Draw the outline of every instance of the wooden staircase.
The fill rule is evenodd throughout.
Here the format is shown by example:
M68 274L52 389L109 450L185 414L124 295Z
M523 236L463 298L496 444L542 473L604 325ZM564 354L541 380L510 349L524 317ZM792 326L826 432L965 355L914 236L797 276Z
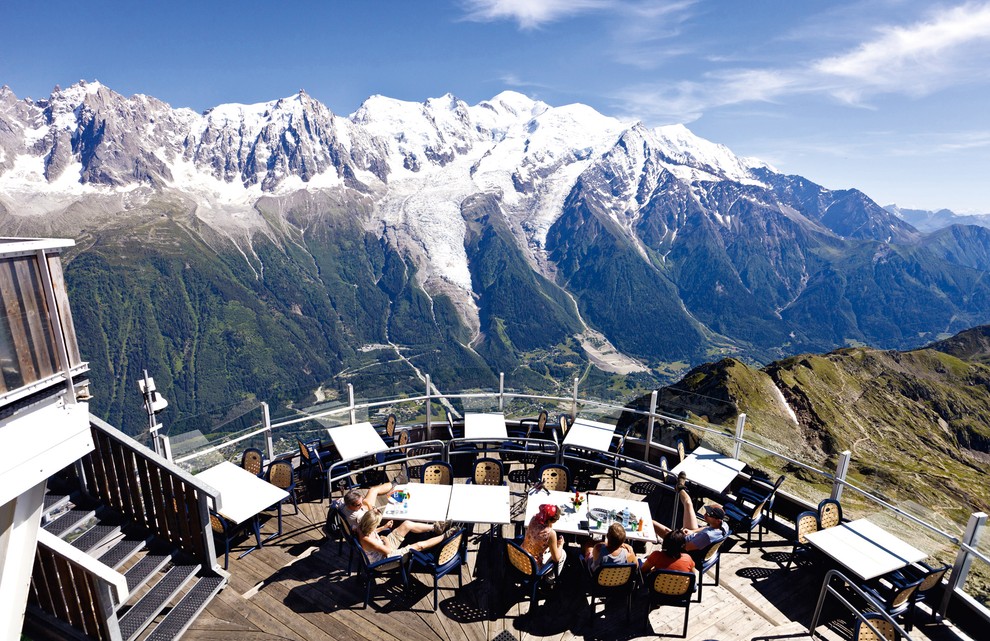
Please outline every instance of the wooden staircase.
M216 563L206 505L209 494L189 476L120 433L108 432L102 426L94 425L95 452L50 480L42 521L46 544L39 545L32 582L32 594L23 631L34 640L74 638L113 641L147 640L162 641L178 639L226 583L226 574Z

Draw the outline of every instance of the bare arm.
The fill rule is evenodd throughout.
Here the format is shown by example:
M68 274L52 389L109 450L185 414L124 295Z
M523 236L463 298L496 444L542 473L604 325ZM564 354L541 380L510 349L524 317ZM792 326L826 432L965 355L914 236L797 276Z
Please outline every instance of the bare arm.
M557 533L552 528L548 528L549 536L549 546L551 559L558 562L563 558L564 552L559 545Z
M387 543L378 537L361 537L360 540L361 546L367 551L375 550L387 557L392 555L395 552L389 547Z

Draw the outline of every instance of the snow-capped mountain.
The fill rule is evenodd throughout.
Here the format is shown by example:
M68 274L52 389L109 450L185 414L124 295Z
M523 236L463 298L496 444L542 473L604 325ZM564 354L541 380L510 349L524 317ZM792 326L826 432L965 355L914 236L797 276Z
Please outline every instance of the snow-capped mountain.
M98 83L79 83L41 100L20 100L7 88L0 89L0 220L7 234L46 234L80 238L81 259L115 246L132 249L137 237L149 241L139 250L191 265L190 252L224 263L224 276L269 302L267 313L289 327L312 317L337 365L347 364L362 344L456 344L460 361L500 368L518 365L518 352L552 348L578 336L580 357L612 371L661 371L669 362L694 363L718 351L762 358L801 349L821 349L863 340L891 347L990 319L990 299L948 291L970 278L961 273L944 280L945 270L974 269L951 258L982 255L972 244L990 243L979 233L933 242L856 190L830 191L800 176L786 176L756 159L742 158L678 125L654 129L609 117L583 105L552 106L509 91L471 106L449 94L417 104L374 95L349 116L339 116L304 92L262 104L223 104L200 114L140 94L127 98ZM932 295L937 319L906 316L893 300L903 295L920 304ZM317 377L329 366L300 345L298 356ZM161 268L155 279L179 278L182 272ZM190 349L182 337L169 340L179 351Z

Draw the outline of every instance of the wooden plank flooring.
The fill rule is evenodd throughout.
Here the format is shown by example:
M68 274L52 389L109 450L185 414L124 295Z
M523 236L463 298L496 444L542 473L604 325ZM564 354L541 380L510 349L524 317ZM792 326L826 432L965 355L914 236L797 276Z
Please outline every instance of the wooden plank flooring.
M546 641L642 639L681 634L684 609L664 607L650 612L648 629L643 627L645 598L634 598L631 622L626 620L624 603L599 604L594 625L583 589L583 570L572 556L556 588L535 608L530 608L519 591L506 588L499 577L488 576L492 549L477 536L471 541L468 566L463 569L463 588L458 591L456 575L441 578L438 611L432 610L432 577L414 573L408 592L402 591L400 582L379 580L367 610L362 608L364 589L356 575L347 575L348 547L338 554L338 543L324 539L323 526L327 502L301 502L298 516L286 509L283 534L242 559L235 558L251 541L245 538L231 554L229 584L182 637L189 641L245 641L280 639L299 641L442 641L535 640ZM807 631L821 587L821 574L809 567L784 568L792 545L783 537L770 533L762 548L746 553L746 544L737 540L723 553L719 586L708 585L714 578L706 574L703 601L690 607L688 640L797 640L810 638ZM922 626L911 637L916 640L966 641L966 637L948 625ZM836 611L816 630L822 639L849 639L848 630ZM274 516L263 524L263 532L273 532L276 526Z

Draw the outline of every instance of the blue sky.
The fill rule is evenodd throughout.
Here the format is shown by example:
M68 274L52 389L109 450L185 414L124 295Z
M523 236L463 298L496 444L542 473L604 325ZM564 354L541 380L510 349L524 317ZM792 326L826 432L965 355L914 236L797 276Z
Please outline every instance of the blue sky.
M124 95L142 93L200 111L224 102L261 102L293 94L302 88L340 115L351 113L372 93L416 101L450 92L472 105L509 88L556 105L582 101L611 116L640 119L652 126L682 122L697 134L834 189L858 187L882 205L990 213L990 2L793 0L760 2L672 0L273 0L135 2L6 0L0 7L4 25L0 48L0 81L21 97L45 98L56 84L66 86L80 79L98 80Z

